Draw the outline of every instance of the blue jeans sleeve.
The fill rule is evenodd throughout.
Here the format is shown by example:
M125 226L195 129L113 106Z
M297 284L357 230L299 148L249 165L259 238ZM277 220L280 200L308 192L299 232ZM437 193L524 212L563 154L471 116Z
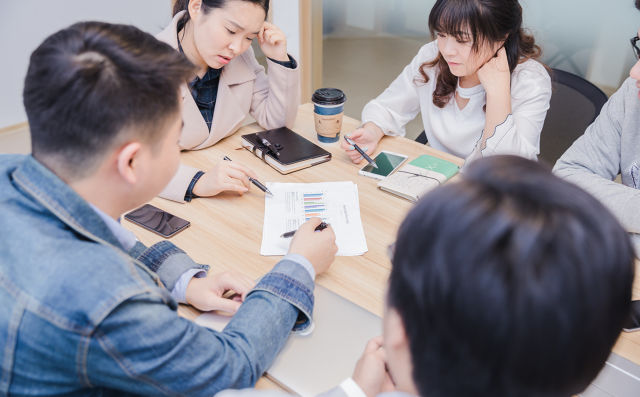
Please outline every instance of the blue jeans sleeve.
M159 276L165 286L169 291L173 290L179 278L187 271L191 269L199 269L208 271L210 266L197 264L182 250L169 241L164 240L150 247L145 246L138 241L129 254L140 261Z
M141 294L125 301L106 318L92 335L86 358L79 361L86 364L81 375L93 386L139 394L162 395L210 396L224 389L253 387L255 383L273 361L285 343L298 315L298 310L287 302L268 292L255 290L244 302L236 314L222 332L210 330L180 317L151 293Z
M312 315L314 302L314 283L308 271L301 265L294 261L284 259L276 264L274 268L262 278L248 296L258 291L262 291L270 293L289 303L298 310L298 315L293 330L295 332L301 332L310 331L313 327Z
M283 260L261 279L255 289L248 294L244 302L222 332L213 331L177 316L176 312L162 300L162 293L156 288L143 291L124 301L108 314L88 339L85 357L80 358L79 376L94 386L140 394L167 395L210 396L224 389L252 387L270 365L284 345L297 320L302 316L304 324L309 324L313 307L313 282L307 271L296 262Z

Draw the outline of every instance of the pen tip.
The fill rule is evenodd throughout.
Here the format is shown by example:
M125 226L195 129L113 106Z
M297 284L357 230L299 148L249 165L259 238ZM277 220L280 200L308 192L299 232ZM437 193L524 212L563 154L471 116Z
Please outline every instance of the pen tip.
M267 190L265 193L268 197L274 197L273 193L272 192Z

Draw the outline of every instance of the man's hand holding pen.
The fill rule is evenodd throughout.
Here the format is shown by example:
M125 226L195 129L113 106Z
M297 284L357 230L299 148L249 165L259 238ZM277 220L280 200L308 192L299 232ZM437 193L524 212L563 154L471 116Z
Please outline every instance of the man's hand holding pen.
M314 267L317 275L327 271L334 259L338 249L335 242L336 238L333 230L330 225L319 231L315 231L322 222L321 218L312 218L303 224L296 232L291 243L288 254L298 254L304 256Z

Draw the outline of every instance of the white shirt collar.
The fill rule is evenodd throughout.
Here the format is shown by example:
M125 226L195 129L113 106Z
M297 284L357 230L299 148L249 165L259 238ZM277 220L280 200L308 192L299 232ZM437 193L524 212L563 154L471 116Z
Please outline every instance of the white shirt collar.
M125 249L127 251L131 250L135 246L137 239L135 235L130 231L126 229L117 221L112 218L95 206L90 203L89 204L105 223L109 230L113 233L116 238Z
M462 98L468 99L474 96L485 92L484 88L481 83L477 85L472 87L465 88L460 86L459 81L458 81L456 90L459 96Z

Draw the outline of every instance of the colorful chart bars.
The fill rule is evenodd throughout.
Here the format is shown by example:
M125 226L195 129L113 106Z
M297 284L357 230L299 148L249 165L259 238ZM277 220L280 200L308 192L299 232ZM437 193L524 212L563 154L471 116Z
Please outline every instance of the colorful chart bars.
M324 219L326 210L323 198L323 193L303 193L305 217L307 221L313 217L319 217Z

